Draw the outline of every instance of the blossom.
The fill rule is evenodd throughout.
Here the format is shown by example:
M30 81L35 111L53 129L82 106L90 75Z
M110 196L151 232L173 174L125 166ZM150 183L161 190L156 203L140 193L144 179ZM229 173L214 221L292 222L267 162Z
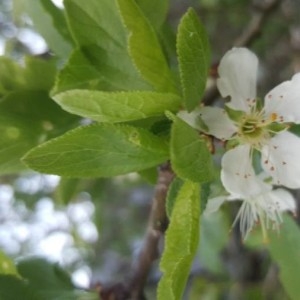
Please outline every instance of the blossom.
M218 210L225 201L243 200L241 206L232 226L233 226L239 221L240 230L243 238L245 240L253 228L256 224L260 224L264 240L267 241L267 231L269 228L279 231L279 227L282 222L282 218L281 213L285 211L290 211L296 214L296 204L292 195L287 191L283 189L278 189L272 190L271 184L265 184L264 188L261 193L250 195L235 195L221 196L208 200L208 202L204 214L208 215Z
M219 65L219 77L217 81L218 88L223 98L230 96L230 100L226 105L226 110L216 107L205 107L199 110L200 116L206 126L206 132L220 139L234 141L235 148L228 150L222 158L222 166L221 177L224 186L229 193L234 194L237 185L245 190L249 190L250 181L254 188L260 189L258 182L248 180L255 175L252 163L253 151L258 150L261 154L261 167L272 179L274 184L281 185L291 188L300 188L300 138L294 134L288 131L291 123L300 124L300 73L294 75L290 81L283 82L268 93L264 99L264 107L260 109L259 100L256 95L256 84L258 65L258 59L252 52L245 48L234 48L225 54Z
M267 242L267 229L271 228L279 231L279 227L282 222L281 212L290 211L296 215L296 203L292 195L287 191L281 188L277 189L273 189L272 185L266 181L268 175L264 172L256 175L253 168L247 165L252 162L245 158L249 154L247 145L242 145L224 153L222 164L221 180L229 195L209 199L205 210L205 214L209 214L217 210L226 201L241 200L242 204L233 224L233 226L239 221L241 233L245 240L256 223L260 223L264 239ZM241 185L236 178L240 178L240 174L235 173L248 170L244 176Z

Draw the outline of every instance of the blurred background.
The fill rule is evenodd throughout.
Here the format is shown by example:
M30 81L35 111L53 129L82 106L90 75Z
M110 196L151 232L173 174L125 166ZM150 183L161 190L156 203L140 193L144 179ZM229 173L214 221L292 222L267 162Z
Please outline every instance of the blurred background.
M155 180L155 170L151 178L135 174L109 179L98 179L88 180L60 178L56 176L42 175L28 171L21 174L0 176L0 249L14 259L32 255L44 256L53 261L58 262L72 274L73 281L81 288L121 280L128 274L132 260L140 248L145 231ZM226 205L223 210L214 215L212 219L202 219L200 248L194 262L185 297L191 299L288 299L278 282L278 267L272 263L264 245L259 244L254 233L246 244L241 242L238 230L230 228L238 207ZM259 84L259 95L263 96L271 88L300 71L300 0L295 0L278 1L274 9L266 14L267 18L255 37L247 45L260 57ZM189 6L193 6L197 11L208 32L210 38L212 53L212 78L218 62L224 53L243 38L249 27L260 14L263 6L275 1L259 0L172 0L168 17L169 28L175 32L179 20ZM0 0L0 55L8 56L21 63L25 55L32 55L47 58L51 53L45 41L39 33L34 30L32 21L26 11L25 0ZM155 265L150 275L147 291L150 299L155 299L155 287L160 276L159 269ZM63 9L62 1L52 0L54 4Z

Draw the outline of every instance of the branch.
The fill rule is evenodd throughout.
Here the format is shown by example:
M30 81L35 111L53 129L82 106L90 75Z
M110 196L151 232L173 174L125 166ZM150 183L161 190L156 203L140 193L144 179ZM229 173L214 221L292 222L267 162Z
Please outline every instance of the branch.
M168 162L160 167L159 174L154 196L152 201L152 205L147 229L142 248L136 263L133 268L133 273L130 282L130 286L131 300L138 300L145 299L143 295L143 290L151 267L154 260L155 260L159 257L158 244L166 229L168 224L165 207L166 205L166 199L168 188L174 177L174 174Z
M251 45L255 40L255 39L259 37L262 31L265 22L271 13L272 12L278 7L281 2L281 0L273 0L271 1L265 1L259 5L255 6L255 12L254 12L250 21L247 27L240 37L238 37L234 43L234 46L239 47L246 47Z
M159 242L165 231L168 225L165 206L166 206L166 199L168 188L174 177L174 174L169 163L167 163L160 166L159 170L158 179L155 190L153 199L147 228L142 248L136 261L132 268L131 276L128 283L118 283L111 286L99 286L99 293L102 300L145 300L144 292L143 292L152 263L159 257L159 252L158 248Z
M263 27L266 21L272 12L278 7L282 0L266 0L259 5L255 5L255 10L249 23L247 27L243 32L240 37L237 38L233 44L233 46L238 47L248 47L252 45L254 41L258 38L263 30ZM214 100L218 97L219 93L216 86L215 82L206 92L203 98L203 103L206 105L212 104Z

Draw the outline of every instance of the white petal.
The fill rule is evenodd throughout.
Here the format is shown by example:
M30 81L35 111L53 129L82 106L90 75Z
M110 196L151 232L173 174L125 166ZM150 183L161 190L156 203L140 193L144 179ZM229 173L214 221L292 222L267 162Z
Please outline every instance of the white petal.
M256 87L258 64L258 59L251 51L245 48L234 48L227 52L221 60L218 70L219 76L217 83L218 89L223 97L231 96L231 101L227 105L233 109L249 112L251 107L255 103L251 101L256 98Z
M262 153L262 165L266 173L267 173L273 178L274 184L284 185L289 188L300 188L300 138L293 134L287 131L279 133L273 137L270 141L268 145L264 146L261 151Z
M184 110L178 112L177 115L177 116L183 120L192 127L199 130L203 129L199 126L200 116L200 108L198 108L192 111L193 112L188 112Z
M236 126L234 124L229 118L225 110L217 107L205 107L201 108L200 113L201 118L205 124L208 128L209 129L207 133L212 135L219 139L224 140L228 140L237 130Z
M276 87L267 94L265 98L265 108L266 116L277 116L276 121L279 122L291 122L299 124L300 122L300 73L296 73L290 81L286 81L282 83Z
M222 159L222 163L221 178L223 184L226 190L235 197L238 198L238 197L243 199L255 196L263 192L271 189L271 186L263 182L255 173L252 164L252 160L250 156L250 146L246 145L240 145L235 148L226 152Z
M225 202L227 197L225 196L220 196L208 200L207 205L206 203L206 207L203 214L208 215L215 212L219 210L220 206Z
M269 194L269 196L271 200L277 207L279 211L290 211L294 213L296 213L296 209L297 209L295 200L291 193L283 189L278 189L271 191Z

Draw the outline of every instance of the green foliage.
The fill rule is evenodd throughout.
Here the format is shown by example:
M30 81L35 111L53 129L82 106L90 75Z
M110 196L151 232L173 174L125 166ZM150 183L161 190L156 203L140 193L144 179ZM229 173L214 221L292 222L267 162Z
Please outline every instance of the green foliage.
M33 149L26 154L23 160L30 168L41 172L73 177L108 177L118 175L149 168L163 162L168 159L168 148L167 144L163 139L156 136L145 130L129 126L120 125L100 124L95 124L88 126L80 127Z
M23 280L11 275L0 275L0 300L14 300L18 299L27 300L44 300L44 299L40 297L31 289L29 287L28 283L24 280Z
M101 73L93 64L82 52L81 50L77 49L72 52L72 53L67 63L57 75L56 80L54 87L50 93L54 95L61 92L68 90L77 89L89 89L93 90L100 89L107 90L109 85L106 82L104 77Z
M171 132L171 160L172 166L177 175L183 179L189 180L202 183L212 180L213 176L213 167L211 157L205 141L199 134L199 133L178 117L174 117L174 120Z
M88 2L80 0L66 0L64 3L65 5L68 23L74 39L84 55L90 63L95 68L100 72L103 89L108 90L116 90L149 89L150 87L143 81L132 63L127 51L126 33L121 21L119 13L116 6L115 1L107 0L89 0ZM79 64L77 60L73 59L67 66L71 70Z
M20 92L9 93L0 103L1 116L0 117L0 129L2 133L0 137L1 156L0 157L0 173L10 173L19 171L25 168L20 159L27 151L39 143L60 133L72 123L74 123L75 118L61 110L47 95L45 92Z
M200 236L201 236L199 250L199 256L200 262L203 267L216 274L222 273L223 268L220 254L225 247L228 240L230 230L230 226L226 217L224 213L220 212L216 212L208 217L204 215L201 219L201 223ZM201 191L203 195L203 187ZM202 204L201 202L201 207L203 207Z
M300 259L299 255L300 243L300 232L299 228L295 222L292 218L288 216L283 217L284 222L279 234L276 232L272 232L270 235L270 241L268 245L268 248L273 259L279 266L280 270L279 276L282 284L290 298L293 300L299 299L300 291L299 281Z
M172 182L168 190L168 192L166 202L166 212L169 219L171 218L172 212L176 199L181 188L184 182L183 180L177 177L172 181Z
M151 0L153 1L145 0L136 0L136 2L143 12L151 24L155 29L160 29L161 26L165 20L168 11L169 5L169 0Z
M80 182L80 178L69 178L61 177L60 180L58 187L56 188L55 199L58 204L65 205L69 203L76 194L78 189L78 186Z
M113 203L112 211L120 207L120 197L114 197L112 190L117 187L108 180L82 180L81 177L112 177L136 171L152 183L157 182L157 166L170 159L175 177L168 191L166 210L170 222L166 235L165 249L161 262L163 276L158 289L158 300L178 300L182 297L198 245L200 231L202 244L199 249L201 265L217 275L221 274L219 254L227 239L228 223L220 214L213 219L202 219L200 228L200 207L205 207L208 198L212 196L210 183L219 172L213 168L212 160L205 137L175 115L181 108L192 112L200 103L206 86L210 63L210 49L207 35L195 11L190 8L179 23L177 36L173 30L174 23L165 23L169 5L169 0L64 0L65 10L60 10L49 0L24 0L27 4L27 11L32 19L36 30L42 34L57 59L42 60L35 57L22 59L22 65L6 58L0 58L0 175L23 171L27 166L36 171L64 176L54 194L59 204L68 204L84 183L88 194L94 199L97 212L96 217L106 219L107 210L99 215L105 201ZM41 259L33 258L19 262L17 267L0 251L0 300L30 299L35 300L99 299L97 293L83 291L75 288L69 276L58 266ZM295 248L300 248L298 239L299 229L287 218L280 238L272 235L269 247L272 257L280 266L282 283L292 299L296 299L299 294L297 283L299 264ZM111 235L115 239L115 231L121 232L117 221ZM240 118L240 113L230 111L230 116L234 119ZM214 295L222 296L218 289L214 286ZM74 129L78 124L94 123ZM214 182L215 190L221 186L220 182ZM225 43L218 52L227 47ZM219 27L219 22L212 26Z
M68 57L72 49L72 40L69 33L64 15L62 11L54 5L51 1L47 0L26 0L27 7L27 11L33 22L36 29L45 39L51 50L57 55L63 58Z
M154 116L163 115L166 110L171 110L175 111L179 108L180 100L178 96L171 94L157 93L149 91L125 92L107 92L83 90L71 90L54 96L55 101L65 110L71 113L97 121L102 122L108 122L112 123L129 121L147 118Z
M175 201L169 226L166 233L165 245L165 249L161 260L160 267L163 273L163 276L159 284L157 298L159 300L177 300L182 299L182 296L189 273L192 262L198 246L199 232L200 206L200 189L199 184L186 181L182 186Z
M201 98L205 90L209 67L210 67L210 53L208 37L207 37L205 29L199 21L198 17L195 11L190 8L180 21L177 38L177 50L179 63L180 75L184 99L184 105L188 111L192 111L196 106L200 104Z
M8 257L1 251L0 252L0 273L1 275L5 274L6 275L8 274L17 276L18 274L15 266L13 261Z
M174 79L169 67L154 30L134 0L117 0L123 20L129 32L128 39L129 51L135 65L141 74L157 91L164 92L169 92L176 93L177 90Z
M11 275L8 276L0 275L0 300L14 300L18 299L27 300L93 300L100 299L96 292L88 292L75 288L71 281L70 276L60 267L56 264L50 263L44 259L40 258L30 258L19 261L17 265L18 271L22 278L15 277Z
M4 57L0 57L0 95L3 96L11 92L19 91L24 90L31 90L38 91L43 90L48 91L53 85L56 72L56 68L55 63L53 60L46 61L35 57L25 57L24 66L23 67L12 60L8 58Z

